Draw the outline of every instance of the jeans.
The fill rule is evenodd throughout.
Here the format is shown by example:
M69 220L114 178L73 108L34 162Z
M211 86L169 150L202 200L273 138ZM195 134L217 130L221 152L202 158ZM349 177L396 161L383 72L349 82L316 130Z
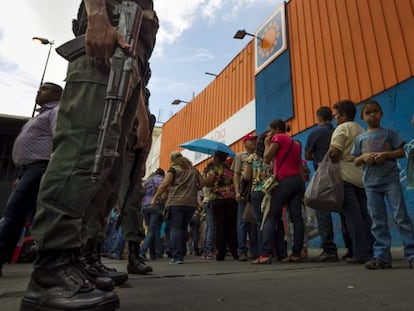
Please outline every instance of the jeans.
M332 222L331 212L328 212L320 210L315 210L317 220L318 230L320 235L321 243L321 248L327 253L337 253L337 247L334 241L333 223ZM345 221L345 217L340 213L341 223L342 235L344 242L345 247L352 252L352 243Z
M19 176L19 180L15 188L8 199L6 206L5 205L3 216L0 221L0 265L9 260L18 242L26 220L31 221L36 209L36 202L41 178L47 167L49 161L41 161L24 166L20 169Z
M196 208L187 206L171 206L170 209L170 234L170 239L172 251L172 258L175 260L180 260L182 261L187 251L186 247L187 231L188 226Z
M152 259L158 256L156 255L162 254L162 247L160 235L161 224L160 217L160 213L161 211L159 207L153 208L150 206L144 206L143 209L144 219L148 230L143 243L140 254L144 256L149 248Z
M110 221L107 226L105 234L105 239L103 245L102 253L108 254L112 254L111 253L114 248L116 240L116 225L117 219Z
M169 256L172 255L172 250L170 238L171 229L170 222L169 218L167 219L165 219L161 226L161 235L163 247L164 252Z
M372 219L372 223L371 232L375 238L374 247L374 257L378 258L386 262L391 262L392 259L390 250L391 244L391 235L388 226L388 218L386 209L385 200L388 202L391 210L393 219L398 227L399 233L404 245L404 253L407 260L414 260L414 233L413 224L408 214L405 200L400 182L397 180L390 183L370 187L366 187L366 190L368 206Z
M247 254L248 249L246 243L248 234L249 235L250 247L250 254L255 255L258 253L257 248L257 243L256 238L255 240L256 235L251 233L252 227L251 223L249 221L245 221L242 216L246 207L247 200L241 198L238 203L237 216L237 230L238 246L238 250L239 254L243 253Z
M262 221L263 214L261 211L261 204L265 194L261 191L253 191L255 192L251 192L250 199L253 206L255 215L256 217L256 225L257 247L257 254L262 254L263 252L263 235L261 230L260 229Z
M344 181L344 192L343 213L352 243L354 257L361 260L366 260L372 256L372 247L374 239L370 231L372 222L367 207L367 202L365 190L350 183Z
M279 187L272 193L270 209L264 224L263 231L263 254L268 256L272 255L273 251L274 239L276 239L276 245L279 245L279 255L281 258L286 257L287 253L286 247L281 234L281 228L278 228L279 233L275 237L275 230L276 226L280 227L282 216L282 210L284 205L287 205L294 228L294 240L292 248L292 255L296 257L300 257L304 238L304 223L302 215L302 204L305 187L304 181L300 175L296 175L285 178L279 181Z
M121 259L124 248L125 243L122 235L122 231L120 227L117 232L116 230L116 235L115 242L114 246L112 250L112 255L117 259Z
M200 254L198 244L199 246L200 232L200 223L201 225L200 218L197 212L192 217L190 221L190 252L195 255L199 256Z
M206 215L206 222L205 239L204 252L205 254L209 254L213 252L214 248L215 234L215 230L213 216L213 212L209 202L203 202L203 207L205 211Z

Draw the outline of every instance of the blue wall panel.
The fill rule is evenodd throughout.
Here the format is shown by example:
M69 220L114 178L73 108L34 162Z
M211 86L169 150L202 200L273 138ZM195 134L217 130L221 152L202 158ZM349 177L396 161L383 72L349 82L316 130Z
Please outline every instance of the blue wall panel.
M384 116L381 123L383 127L392 128L396 130L403 138L406 142L405 150L407 155L409 150L409 144L413 149L414 143L414 128L411 124L411 119L414 112L414 77L399 84L392 88L371 98L379 102L384 112ZM407 158L403 158L398 161L401 170L400 177L407 203L408 211L413 221L414 219L414 190L407 190L406 180L407 176L406 168L407 166ZM335 237L335 241L339 247L344 247L341 235L341 228L339 214L333 213ZM390 211L389 214L389 225L391 232L394 246L403 246L397 228L393 222ZM303 149L306 143L306 140L312 128L310 128L293 137L302 141ZM360 118L360 113L361 105L357 105L358 110L356 120L365 128L367 127ZM320 247L320 241L318 237L309 242L311 247ZM312 163L308 163L309 168L313 171Z
M266 130L268 125L272 120L277 119L287 120L293 117L292 83L291 80L289 49L283 53L256 75L255 80L256 118L256 130L258 134L262 133Z

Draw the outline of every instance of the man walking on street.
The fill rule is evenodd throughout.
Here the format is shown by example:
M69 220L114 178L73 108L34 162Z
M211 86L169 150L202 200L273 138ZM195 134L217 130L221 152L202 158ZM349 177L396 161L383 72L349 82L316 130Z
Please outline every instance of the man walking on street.
M14 142L12 156L14 164L18 167L18 181L5 206L3 216L0 220L0 277L2 274L2 268L3 264L10 260L26 221L31 222L36 210L36 201L41 178L48 164L52 148L52 139L55 126L59 100L62 93L62 87L49 81L41 85L37 93L36 100L36 104L41 107L38 110L39 114L27 122Z

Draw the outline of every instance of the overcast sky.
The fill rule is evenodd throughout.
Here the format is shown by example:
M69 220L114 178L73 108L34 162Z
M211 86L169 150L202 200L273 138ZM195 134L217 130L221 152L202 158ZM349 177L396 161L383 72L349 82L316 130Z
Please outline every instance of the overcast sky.
M160 28L157 35L157 44L151 59L152 77L149 86L151 93L150 103L151 111L157 116L157 120L163 122L182 107L169 105L175 99L190 100L212 82L215 77L204 74L205 71L217 74L243 49L252 38L247 36L244 40L233 39L234 32L244 28L252 34L282 2L278 0L155 0L154 4L160 21ZM4 3L0 15L0 114L7 114L27 116L31 115L37 90L39 86L50 46L32 41L32 37L37 36L46 38L54 42L44 80L64 85L67 62L55 53L54 48L74 37L71 31L71 20L75 17L80 0L21 0L15 3L11 2Z

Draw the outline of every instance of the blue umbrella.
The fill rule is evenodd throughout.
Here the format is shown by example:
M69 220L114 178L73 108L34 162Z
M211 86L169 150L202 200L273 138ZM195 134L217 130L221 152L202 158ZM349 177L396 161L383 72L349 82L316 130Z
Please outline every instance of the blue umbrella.
M197 139L181 144L180 147L193 151L208 154L213 156L215 152L219 151L225 153L227 153L229 156L234 157L235 155L234 151L224 143L208 139L200 138L201 139Z

